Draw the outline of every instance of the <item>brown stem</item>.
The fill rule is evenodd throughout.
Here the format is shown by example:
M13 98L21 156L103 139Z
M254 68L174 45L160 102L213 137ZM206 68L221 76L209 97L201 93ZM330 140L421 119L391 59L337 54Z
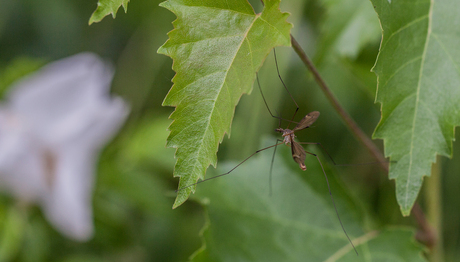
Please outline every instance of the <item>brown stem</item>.
M291 34L291 40L292 46L295 51L313 75L316 81L320 87L323 91L327 98L353 134L365 147L371 154L380 164L383 169L387 172L389 171L388 162L380 151L366 134L360 129L356 123L350 116L343 108L333 94L313 64L299 44Z
M291 39L292 47L313 75L316 81L323 91L326 96L337 112L342 118L346 125L360 142L364 145L376 160L380 163L382 168L387 172L389 171L388 163L380 151L366 134L360 129L356 123L343 108L333 94L313 64L299 44L291 34ZM423 211L418 203L415 203L412 210L412 213L418 225L419 229L416 236L417 240L425 244L430 248L434 246L437 240L436 234L433 228L429 224Z
M437 234L434 228L429 224L423 211L418 203L416 202L413 207L412 212L413 216L415 220L418 225L419 229L416 234L416 239L420 242L426 245L429 249L434 249L432 248L436 245L437 239Z

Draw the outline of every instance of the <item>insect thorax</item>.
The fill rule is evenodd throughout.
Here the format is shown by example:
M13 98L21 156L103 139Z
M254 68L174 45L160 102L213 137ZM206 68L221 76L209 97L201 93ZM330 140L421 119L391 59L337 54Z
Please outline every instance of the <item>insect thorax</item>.
M292 130L288 129L277 128L279 129L274 130L283 134L282 135L284 138L283 142L287 145L290 145L292 141L295 137L294 132Z

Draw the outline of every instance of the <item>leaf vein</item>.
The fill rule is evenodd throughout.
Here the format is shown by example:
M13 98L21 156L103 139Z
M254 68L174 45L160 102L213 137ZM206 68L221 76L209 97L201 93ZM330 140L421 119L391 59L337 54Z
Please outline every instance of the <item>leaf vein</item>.
M400 33L404 30L410 27L415 25L416 23L420 22L426 18L428 18L428 15L424 15L420 17L413 20L392 33L393 34L390 34L386 42L385 41L385 45L381 47L381 50L383 50L386 46L387 43L389 43L389 40Z
M246 35L244 34L236 34L234 35L225 35L214 37L199 39L195 41L179 42L181 43L173 44L169 45L172 46L179 46L183 45L194 44L202 42L209 42L209 40L220 39L226 38L239 37Z
M409 193L409 188L412 170L413 166L414 146L415 127L418 111L420 96L421 85L424 67L430 38L431 34L432 19L433 9L433 0L431 0L430 10L428 16L428 29L423 52L422 57L419 73L419 78L417 87L416 91L416 95L414 111L414 115L412 123L411 134L411 142L409 154L410 156L408 174L405 187L405 195L404 204L406 207L408 203Z
M231 9L227 9L223 8L213 7L201 5L187 5L183 4L180 6L185 6L191 8L195 7L196 8L205 9L220 10L224 11L231 12L247 16L253 16L256 14L250 14L246 13Z
M443 43L438 37L437 34L433 33L432 32L432 37L437 41L442 48L443 50L446 54L449 59L455 67L456 68L458 73L460 74L460 68L458 64L457 64L453 58L453 57Z
M275 30L279 32L280 35L283 35L281 31L276 27L270 23L266 20L264 19L260 16L259 19L260 17L260 21L261 20L267 24L271 27L275 29Z
M408 61L397 68L394 72L394 73L389 76L387 80L382 86L382 88L386 87L386 86L395 75L400 71L410 64L417 61L417 60L421 60L422 56L418 56Z

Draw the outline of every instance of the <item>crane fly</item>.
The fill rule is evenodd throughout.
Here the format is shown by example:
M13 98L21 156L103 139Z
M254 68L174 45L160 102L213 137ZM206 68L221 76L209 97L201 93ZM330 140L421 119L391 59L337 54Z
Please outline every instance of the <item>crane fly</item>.
M343 231L357 255L358 253L346 231L341 220L332 194L327 176L323 166L319 158L316 154L306 151L300 144L312 144L319 145L326 153L335 165L337 165L321 143L315 142L295 142L295 132L308 128L318 119L320 112L316 111L310 112L298 122L294 122L293 120L299 109L299 107L295 100L287 88L279 72L275 49L274 51L275 63L279 79L280 79L285 89L296 106L296 109L290 121L279 116L273 115L266 101L261 88L257 73L256 76L259 89L264 102L268 111L273 118L279 119L279 127L274 131L282 133L283 140L277 138L277 142L273 145L260 149L256 151L227 172L210 178L204 179L194 183L175 190L176 193L182 190L213 179L224 176L229 174L249 159L258 153L274 147L274 151L270 168L270 182L269 191L271 196L271 180L273 164L277 146L283 144L291 147L291 152L293 160L294 160L304 172L307 168L305 164L306 156L308 154L316 157L324 174L331 199L337 216ZM280 128L282 119L283 120L289 122L287 129ZM297 124L292 130L288 127L291 123L295 123Z
M295 162L298 163L300 168L305 171L306 169L305 161L306 157L306 152L302 146L294 140L295 136L294 132L307 128L316 121L320 114L318 111L313 111L308 114L299 122L295 128L291 130L287 128L286 129L278 128L275 131L282 133L282 137L284 137L283 142L287 145L291 145L292 156Z

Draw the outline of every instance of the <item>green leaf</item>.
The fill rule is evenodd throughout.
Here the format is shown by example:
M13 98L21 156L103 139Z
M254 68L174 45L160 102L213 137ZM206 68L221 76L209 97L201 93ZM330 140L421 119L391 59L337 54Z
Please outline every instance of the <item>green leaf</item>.
M314 156L306 156L307 171L301 171L296 163L291 159L289 147L281 146L277 151L273 172L273 191L270 197L268 187L269 169L272 157L272 150L263 151L246 162L229 175L205 182L199 185L200 189L196 195L205 208L207 221L202 233L204 244L193 257L192 261L303 261L372 261L396 261L425 261L419 256L423 248L415 243L413 230L399 229L365 232L362 225L363 218L359 208L340 186L331 170L326 169L334 198L343 224L359 253L358 258L343 232L335 212L320 165ZM216 174L220 174L233 168L237 163L225 163Z
M130 138L124 141L126 144L119 154L121 155L120 160L123 166L143 166L154 167L158 170L169 170L174 164L174 149L164 149L164 142L167 138L169 133L167 129L170 123L169 119L163 118L146 117L137 123L135 131L126 136Z
M203 178L209 164L216 165L216 153L225 133L230 134L230 128L235 108L242 94L251 92L255 74L272 48L281 45L290 46L290 24L286 22L288 14L279 12L279 0L266 1L262 14L255 14L248 2L240 0L226 1L203 0L199 1L171 0L160 4L177 15L177 20L173 22L175 29L169 33L169 40L157 51L174 59L173 68L177 75L173 79L174 84L164 101L163 105L177 107L170 117L174 120L170 127L171 132L166 146L177 148L174 176L180 178L179 188L195 183L199 178ZM191 192L195 192L195 187L190 187L179 192L174 204L174 208L186 201Z
M379 23L371 4L368 0L351 0L347 1L337 0L322 0L326 9L326 14L321 29L321 33L318 46L318 50L316 55L315 60L320 61L326 56L332 52L354 59L365 45L378 41L381 35L381 31Z
M23 211L19 210L15 207L10 207L6 212L6 217L3 226L0 231L0 261L11 261L20 251L21 247L25 234L27 224L27 220Z
M111 14L114 19L118 10L120 6L123 6L125 13L127 12L127 8L129 0L99 0L97 4L97 8L93 13L91 17L90 16L89 25L90 25L95 22L99 22L106 16L110 14Z
M460 122L460 52L458 48L460 41L460 18L458 14L460 2L455 0L445 1L420 0L416 1L400 1L372 0L380 19L383 32L383 37L377 62L373 70L378 76L378 88L377 101L381 103L382 116L373 137L384 139L385 154L397 163L391 163L389 178L396 180L396 196L403 215L408 216L422 185L423 176L430 175L432 163L436 161L436 154L452 157L452 141L454 137L454 129Z

